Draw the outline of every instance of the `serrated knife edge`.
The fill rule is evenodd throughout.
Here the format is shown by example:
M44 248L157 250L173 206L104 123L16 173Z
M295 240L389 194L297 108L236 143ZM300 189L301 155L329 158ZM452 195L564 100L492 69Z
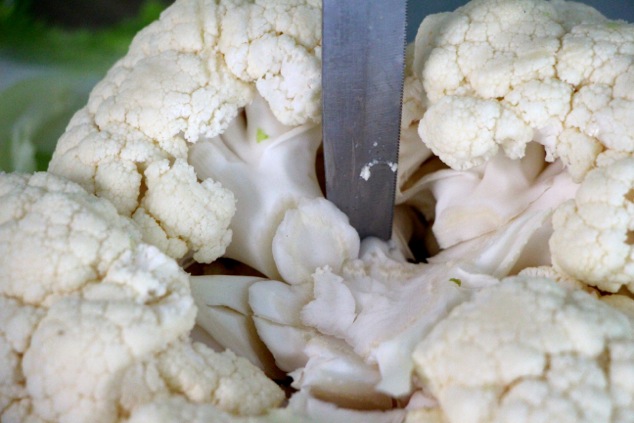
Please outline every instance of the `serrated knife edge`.
M351 223L363 238L371 236L387 239L391 236L397 170L405 60L406 0L324 0L323 7L322 98L324 147L327 197L348 215Z

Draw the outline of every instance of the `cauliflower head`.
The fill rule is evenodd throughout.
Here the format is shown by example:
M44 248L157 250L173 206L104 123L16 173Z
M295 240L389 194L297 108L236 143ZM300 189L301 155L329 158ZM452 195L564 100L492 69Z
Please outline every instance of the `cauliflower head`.
M424 422L560 421L625 422L634 400L634 338L631 301L623 290L605 301L579 281L613 292L629 287L632 144L633 25L610 21L586 6L561 0L474 0L456 11L427 17L407 54L394 241L361 240L342 212L324 198L318 179L320 133L321 2L314 0L178 0L139 35L71 120L55 151L48 173L0 175L0 355L0 420L41 422L296 421L311 417L318 421ZM192 261L210 263L223 256L249 266L245 275L190 276L181 268ZM423 263L410 263L409 238L429 222L440 251ZM210 345L233 349L220 353L189 338L195 321L210 335ZM283 410L284 393L270 378L288 377L294 392ZM218 273L224 264L195 268Z
M239 415L260 414L283 400L283 392L258 369L229 352L217 353L202 344L193 344L187 337L195 322L196 309L190 290L188 276L176 262L153 246L141 242L141 234L131 219L118 215L115 207L107 200L93 196L74 183L49 173L30 174L0 174L0 356L3 364L0 381L0 415L3 421L70 422L121 422L139 406L159 398L180 397L187 401L212 404L220 412Z

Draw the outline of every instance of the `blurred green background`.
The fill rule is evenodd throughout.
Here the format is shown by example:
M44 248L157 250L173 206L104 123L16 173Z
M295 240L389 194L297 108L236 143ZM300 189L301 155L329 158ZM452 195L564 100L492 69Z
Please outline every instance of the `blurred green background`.
M29 172L46 169L56 143L74 112L85 104L90 91L117 59L125 55L132 38L141 29L159 17L161 11L170 3L166 0L1 0L0 7L0 170Z

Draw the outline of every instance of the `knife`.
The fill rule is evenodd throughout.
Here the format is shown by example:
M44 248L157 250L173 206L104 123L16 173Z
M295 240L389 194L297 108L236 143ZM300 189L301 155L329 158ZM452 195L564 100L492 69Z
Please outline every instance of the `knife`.
M322 40L322 94L323 142L326 182L326 197L347 214L361 238L376 237L387 240L391 237L397 170L404 71L406 20L406 0L323 0Z

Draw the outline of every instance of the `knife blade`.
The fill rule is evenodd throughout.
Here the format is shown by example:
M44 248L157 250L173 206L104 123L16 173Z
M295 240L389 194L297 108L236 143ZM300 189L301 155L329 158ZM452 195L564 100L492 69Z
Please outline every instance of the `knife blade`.
M372 236L387 240L391 237L397 170L405 57L406 0L323 0L322 40L322 91L323 143L327 197L347 215L362 239Z

